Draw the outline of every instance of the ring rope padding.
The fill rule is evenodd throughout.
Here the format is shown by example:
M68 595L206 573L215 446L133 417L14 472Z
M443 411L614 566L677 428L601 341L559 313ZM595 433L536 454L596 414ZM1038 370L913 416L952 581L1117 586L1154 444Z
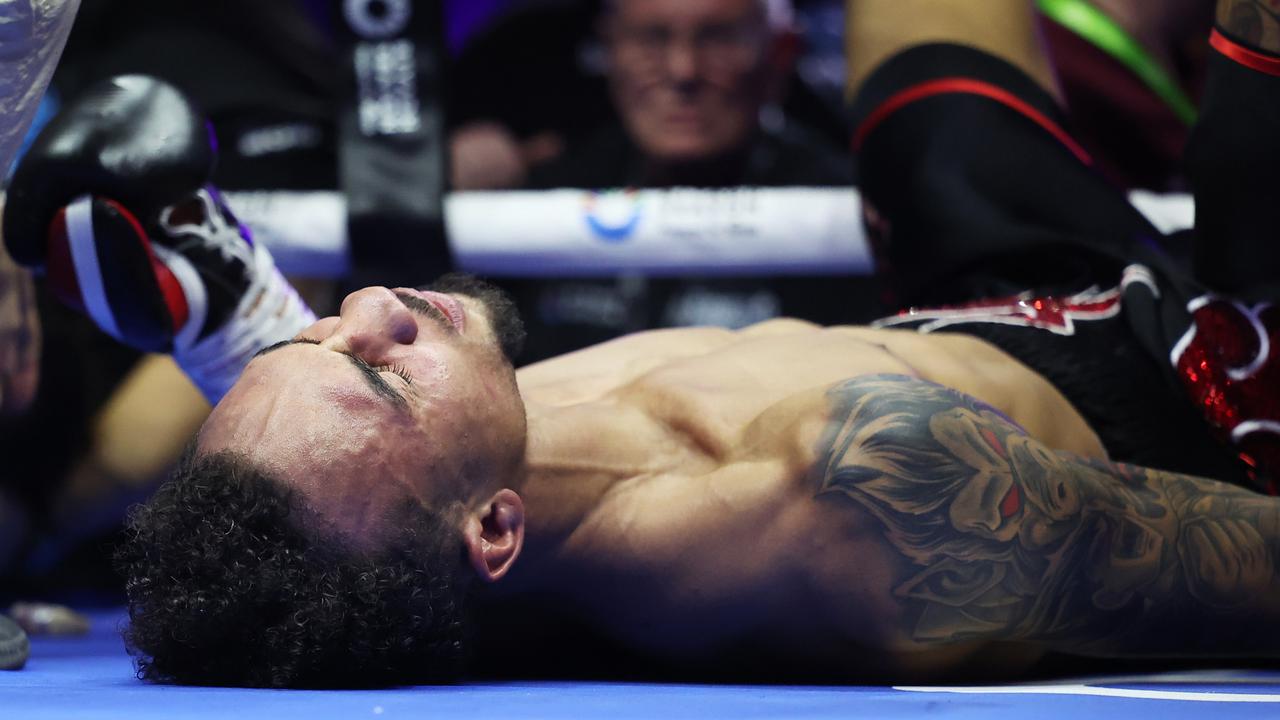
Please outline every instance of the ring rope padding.
M1037 6L1041 13L1058 24L1080 36L1124 65L1136 76L1187 126L1194 124L1198 114L1195 104L1172 77L1166 72L1136 40L1109 16L1085 0L1037 0Z

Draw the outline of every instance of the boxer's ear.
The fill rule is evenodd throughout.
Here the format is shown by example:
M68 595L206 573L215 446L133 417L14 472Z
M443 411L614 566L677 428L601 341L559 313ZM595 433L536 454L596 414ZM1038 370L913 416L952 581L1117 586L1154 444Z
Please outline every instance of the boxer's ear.
M518 556L522 547L525 527L523 502L519 495L508 489L503 489L491 496L484 505L464 519L462 528L464 545L471 565L480 579L489 582L497 581L506 574Z

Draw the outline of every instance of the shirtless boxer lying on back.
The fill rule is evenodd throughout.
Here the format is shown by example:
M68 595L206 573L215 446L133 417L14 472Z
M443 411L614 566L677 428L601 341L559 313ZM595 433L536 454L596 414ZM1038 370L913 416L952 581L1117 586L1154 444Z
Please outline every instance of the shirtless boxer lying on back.
M301 325L297 304L270 279L269 257L197 257L193 247L244 246L211 192L186 201L175 181L120 205L79 199L76 224L59 207L72 198L22 195L19 176L6 218L6 237L17 258L46 266L52 284L72 300L109 308L122 335L176 333L199 317L216 318L176 349L214 398L226 388L201 343L227 348L228 357L262 347L214 410L175 476L131 520L130 539L118 555L128 574L131 643L145 677L199 683L299 686L402 683L454 677L467 653L469 603L485 639L477 665L584 650L557 646L562 621L678 671L904 681L970 672L1016 673L1046 650L1104 656L1280 655L1280 500L1217 480L1123 464L1114 447L1148 451L1026 364L975 336L901 329L821 328L800 321L775 321L736 332L698 328L643 333L513 371L521 330L508 302L466 281L453 278L429 291L370 287L347 296L340 311L269 347L249 328L256 313ZM1019 0L854 0L850 6L852 65L857 77L894 55L865 85L886 99L866 114L859 140L874 169L881 148L967 117L1003 123L1000 136L1086 167L1043 106L1044 92L1006 61L1043 82L1049 78L1030 44L1030 5ZM923 312L889 322L964 330L979 321L1071 346L1139 332L1131 315L1193 286L1169 277L1158 256L1119 238L1072 248L1089 271L1110 271L1117 290ZM152 243L163 247L127 292L104 281L99 301L83 300L86 270L59 248L81 242L101 257ZM916 170L914 150L865 188L874 226L893 229L893 242L911 242L927 206L882 192ZM1239 419L1249 373L1218 377L1221 359L1192 335L1180 348L1205 360L1188 389L1206 388ZM1201 436L1242 442L1222 456L1248 455L1259 483L1274 469L1252 425L1225 426L1213 413L1193 416ZM200 312L189 283L234 271L247 278L248 294L231 310ZM163 90L134 79L107 94L139 113ZM1201 321L1169 310L1154 334L1173 339ZM983 283L1020 282L1019 271L983 262ZM1127 377L1157 376L1161 364L1135 355ZM49 247L21 223L49 224L43 213L56 217ZM946 44L898 55L904 47L939 40L970 43L992 54ZM46 141L23 169L35 175L44 152L65 146ZM920 52L950 57L943 76ZM1039 287L1062 287L1057 275L1028 279ZM1159 406L1150 419L1184 429ZM104 194L109 186L79 186L73 193ZM1130 252L1154 266L1115 260ZM1254 373L1275 370L1264 354Z

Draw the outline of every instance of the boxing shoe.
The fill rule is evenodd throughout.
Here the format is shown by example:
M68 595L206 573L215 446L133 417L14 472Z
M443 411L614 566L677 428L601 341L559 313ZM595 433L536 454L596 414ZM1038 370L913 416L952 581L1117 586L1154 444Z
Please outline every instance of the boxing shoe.
M175 88L147 76L121 76L96 85L67 105L43 130L15 171L6 202L3 221L5 243L15 261L45 273L49 288L61 301L89 316L101 329L127 345L149 352L170 352L210 401L216 404L257 350L297 333L316 319L276 267L269 253L233 215L209 181L215 161L215 144L206 122Z

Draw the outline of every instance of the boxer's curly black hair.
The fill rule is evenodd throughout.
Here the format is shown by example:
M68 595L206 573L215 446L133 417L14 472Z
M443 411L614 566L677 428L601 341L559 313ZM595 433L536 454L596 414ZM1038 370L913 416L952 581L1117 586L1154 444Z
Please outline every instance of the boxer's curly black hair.
M263 687L355 687L451 681L459 674L464 656L466 582L461 577L462 543L437 515L415 504L404 509L403 530L376 558L353 550L298 501L297 496L237 454L221 453L197 457L190 450L174 473L149 502L131 510L125 539L114 558L126 576L130 623L123 633L141 679L188 684Z

